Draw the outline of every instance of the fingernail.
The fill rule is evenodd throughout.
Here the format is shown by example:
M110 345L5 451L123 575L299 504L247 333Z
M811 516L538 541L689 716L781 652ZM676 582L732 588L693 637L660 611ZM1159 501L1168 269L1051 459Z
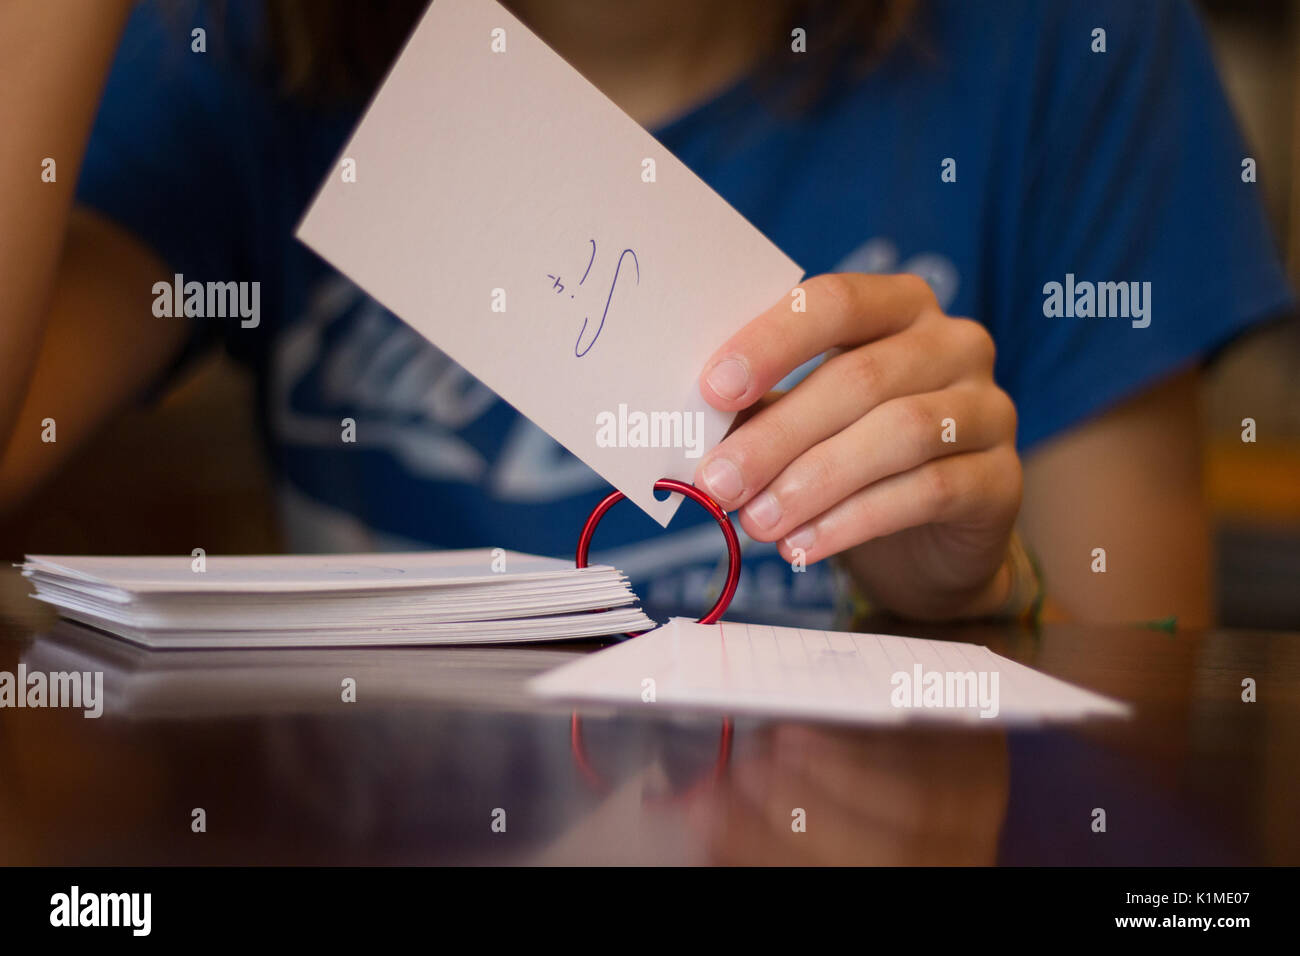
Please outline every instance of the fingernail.
M750 378L748 368L741 360L730 358L719 363L709 372L706 380L712 390L720 397L727 400L734 400L744 394L748 387Z
M716 499L728 501L739 497L744 489L743 478L737 467L728 458L720 457L711 460L702 471L701 478L707 491Z
M814 529L810 524L797 530L785 539L785 544L790 550L799 549L807 552L816 540L816 533Z
M765 490L742 509L744 517L761 529L766 529L774 526L781 518L782 510L775 496Z

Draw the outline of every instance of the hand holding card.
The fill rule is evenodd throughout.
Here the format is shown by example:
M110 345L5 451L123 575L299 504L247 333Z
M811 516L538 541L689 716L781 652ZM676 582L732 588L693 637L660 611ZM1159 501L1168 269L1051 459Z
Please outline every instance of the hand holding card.
M334 170L299 226L298 237L565 446L665 526L682 500L657 501L652 484L663 476L689 481L702 455L722 440L735 414L712 409L699 394L696 378L711 352L748 321L788 293L803 271L672 155L493 0L434 0L339 159L352 161L349 182Z

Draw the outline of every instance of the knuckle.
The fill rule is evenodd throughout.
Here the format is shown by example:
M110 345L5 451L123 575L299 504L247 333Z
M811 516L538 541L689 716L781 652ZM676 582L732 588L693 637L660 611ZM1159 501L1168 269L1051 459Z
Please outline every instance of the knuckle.
M962 354L971 358L981 367L992 368L996 358L996 348L993 338L982 324L969 318L952 318L952 322L956 323L956 335Z
M798 489L791 489L796 495L811 489L827 489L832 485L835 475L835 466L828 453L822 447L815 447L802 455L799 462L797 478ZM778 498L783 497L783 492L777 491Z
M791 448L797 447L801 430L791 416L782 412L778 404L754 423L760 427L751 429L733 456L745 477L747 486L755 488L769 480L774 470L774 462L785 459Z
M1006 391L999 387L995 387L998 420L1002 423L1004 430L1008 432L1014 441L1018 429L1018 410L1014 401Z
M869 402L874 402L874 396L879 395L883 382L884 372L876 355L869 348L860 348L850 353L852 364L852 378L856 387Z
M940 515L948 512L957 501L957 491L951 470L942 463L933 463L925 468L923 472L926 490L925 494L933 513Z
M883 384L884 373L879 361L870 348L859 348L836 357L831 361L839 363L840 374L847 395L857 402L858 407L864 410L874 407L877 403Z
M941 428L941 416L936 417L932 409L917 397L898 400L896 413L901 434L913 437L919 447L925 449L932 447L934 443L931 439L931 432L937 435Z
M1022 469L1020 458L1014 447L1010 443L999 446L995 459L995 466L999 472L1015 479L1018 484Z
M815 283L818 291L828 302L831 312L831 317L842 322L851 321L855 313L855 306L858 299L857 288L858 278L846 273L829 273L818 276L808 284Z
M937 304L937 300L928 281L922 277L913 273L900 273L896 275L895 280L910 300L920 302L926 305Z
M798 444L804 430L795 416L788 414L788 410L773 406L773 412L769 417L769 428L766 434L757 437L752 453L756 459L774 455L781 455Z
M864 539L880 529L884 524L881 507L873 500L872 495L859 493L851 496L838 508L841 527L852 529L860 535L859 540Z

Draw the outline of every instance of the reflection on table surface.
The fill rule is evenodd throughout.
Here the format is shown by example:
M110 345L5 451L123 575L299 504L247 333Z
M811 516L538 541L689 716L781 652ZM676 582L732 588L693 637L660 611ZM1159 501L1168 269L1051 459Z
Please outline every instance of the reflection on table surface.
M862 730L740 720L721 763L719 718L634 708L582 710L578 754L571 711L527 696L524 680L599 644L517 647L150 652L72 623L36 621L0 606L0 670L103 670L105 715L86 720L78 710L0 710L0 863L774 863L778 864L1193 863L1300 863L1300 831L1295 820L1300 704L1300 636L1222 631L1170 635L1158 631L1052 626L1037 635L1009 628L909 629L921 636L975 641L1048 673L1135 704L1135 720L1028 731ZM1257 680L1259 701L1241 702L1242 678ZM343 678L355 680L356 703L342 702ZM202 809L207 830L194 833L195 809ZM1106 832L1095 831L1096 810L1105 811Z

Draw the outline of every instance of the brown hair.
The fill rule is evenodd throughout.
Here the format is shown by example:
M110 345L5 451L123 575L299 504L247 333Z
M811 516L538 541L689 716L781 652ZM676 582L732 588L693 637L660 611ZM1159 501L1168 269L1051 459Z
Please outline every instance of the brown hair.
M374 91L429 0L396 0L366 4L362 13L354 0L266 0L266 52L278 87L286 96L317 102L362 101ZM768 79L788 77L795 81L787 89L794 100L806 104L825 88L837 71L847 68L863 72L879 62L905 35L918 0L781 0L781 30L774 32L759 64L759 74ZM801 26L815 39L817 56L800 58L791 51L791 30Z

